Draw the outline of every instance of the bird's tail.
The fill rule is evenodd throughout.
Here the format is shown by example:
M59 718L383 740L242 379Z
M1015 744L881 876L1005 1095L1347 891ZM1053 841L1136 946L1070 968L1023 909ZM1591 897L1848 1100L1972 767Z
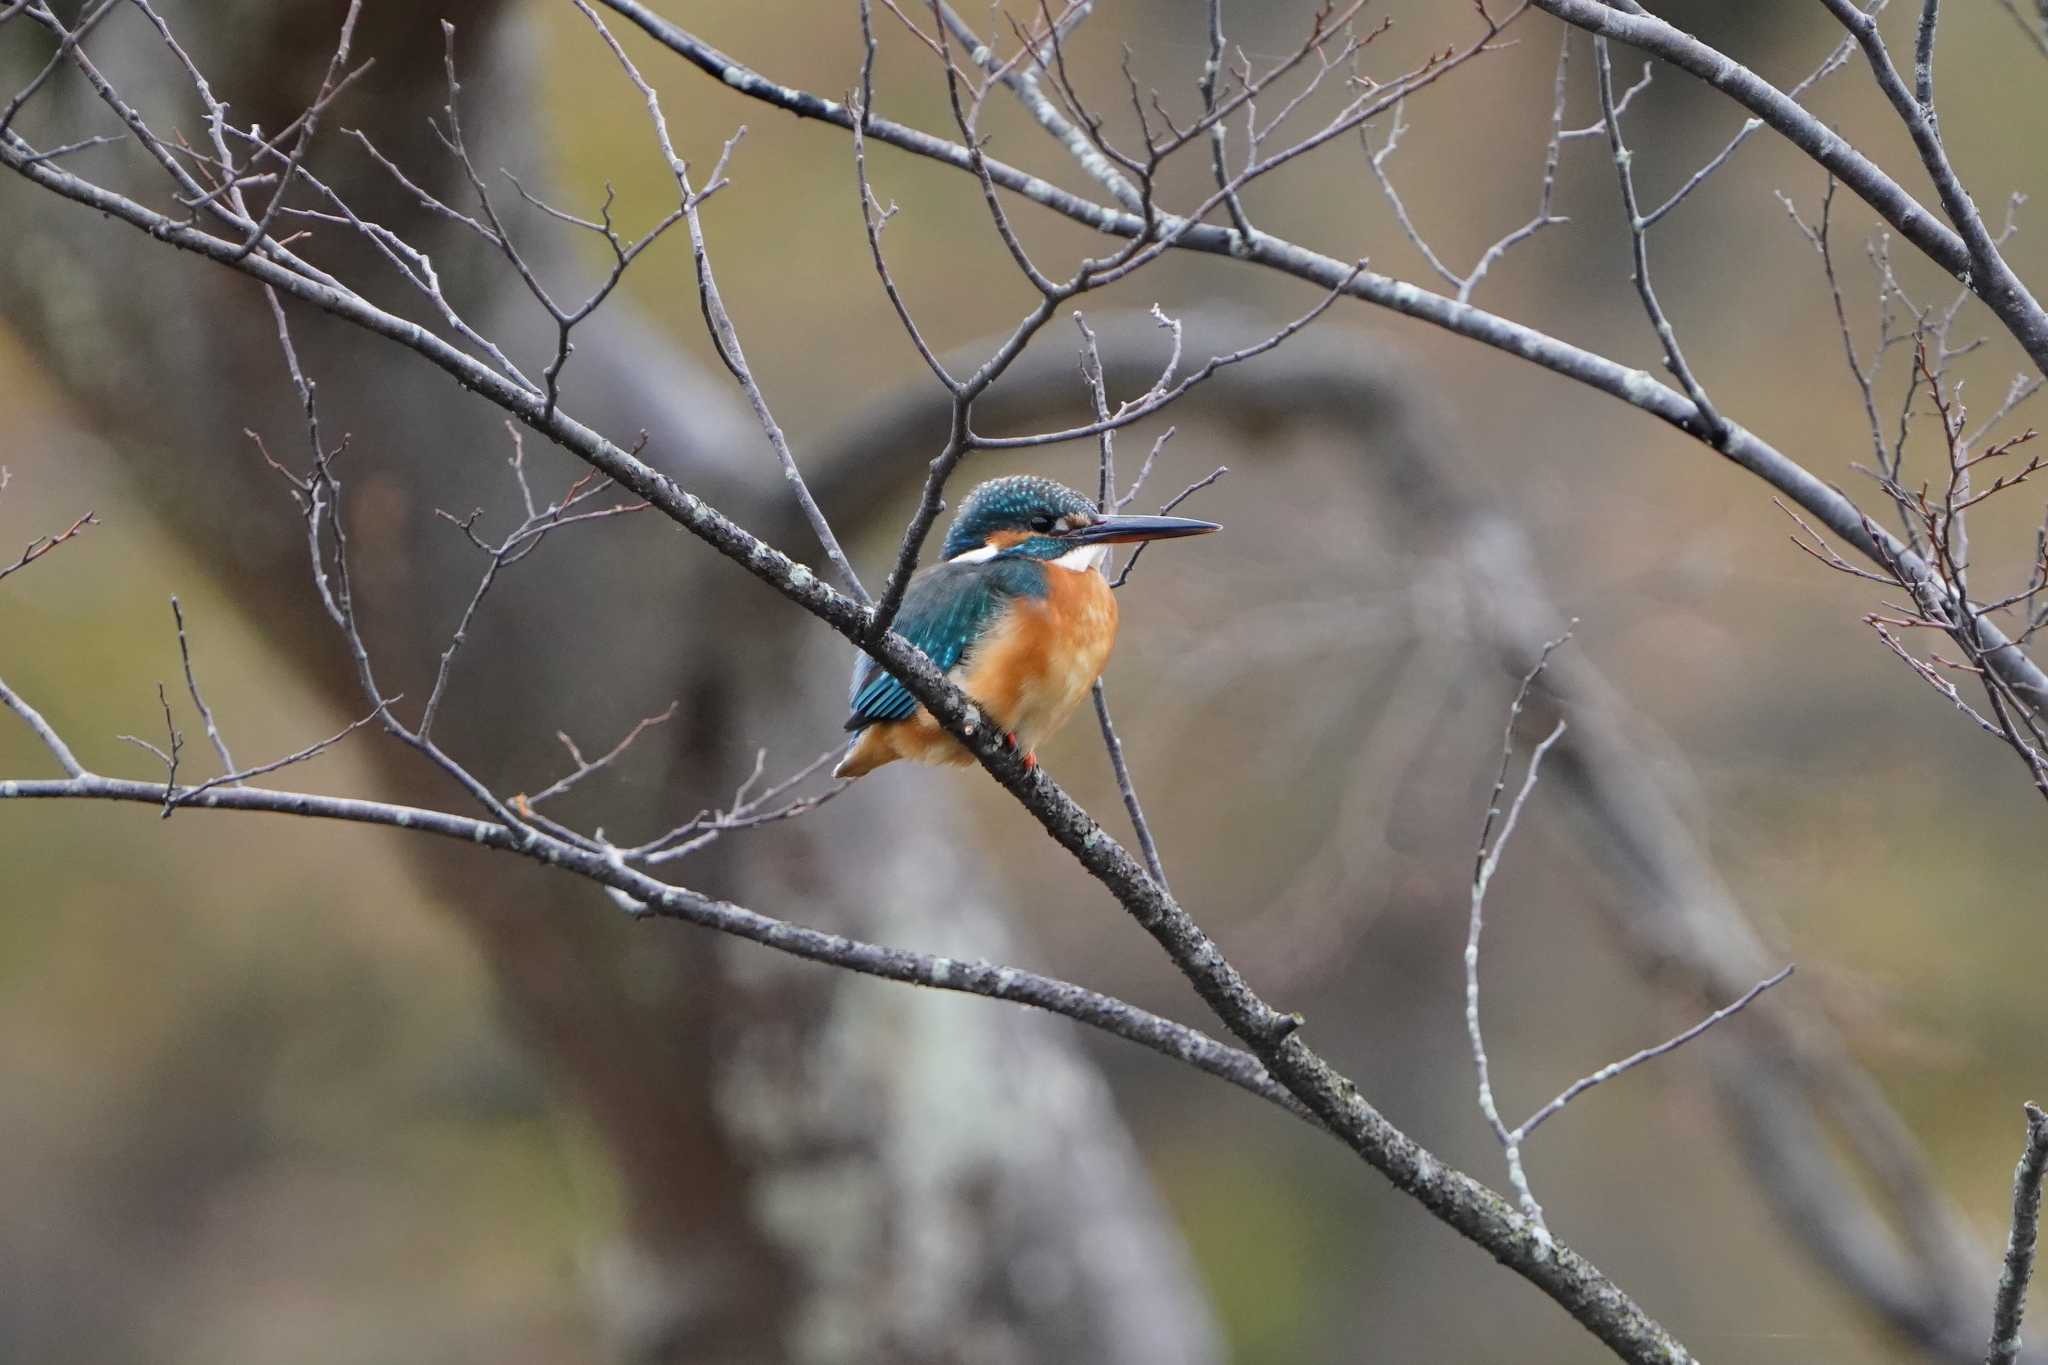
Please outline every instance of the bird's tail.
M882 725L872 725L857 733L847 751L833 771L834 779L852 779L860 777L893 760L898 756L884 738Z

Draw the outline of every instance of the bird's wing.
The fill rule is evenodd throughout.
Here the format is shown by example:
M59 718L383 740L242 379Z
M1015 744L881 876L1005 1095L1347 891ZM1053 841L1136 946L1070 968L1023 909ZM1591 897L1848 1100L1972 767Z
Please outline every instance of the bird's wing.
M925 653L943 673L954 669L1015 597L1045 595L1045 570L1037 561L1001 558L981 563L940 565L917 576L892 627ZM856 731L876 722L909 720L919 703L902 684L864 654L856 662L850 693L850 715L844 728Z

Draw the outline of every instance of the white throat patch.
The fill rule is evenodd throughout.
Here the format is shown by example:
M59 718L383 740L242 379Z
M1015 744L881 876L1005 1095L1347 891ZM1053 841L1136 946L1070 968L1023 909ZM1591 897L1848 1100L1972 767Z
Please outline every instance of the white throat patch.
M1099 566L1109 553L1109 545L1096 544L1083 546L1072 550L1052 561L1055 565L1077 572L1086 572Z

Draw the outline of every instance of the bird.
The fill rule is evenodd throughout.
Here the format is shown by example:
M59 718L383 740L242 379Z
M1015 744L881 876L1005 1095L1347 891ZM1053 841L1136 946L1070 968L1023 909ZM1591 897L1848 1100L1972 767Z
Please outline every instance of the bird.
M1050 479L1018 474L982 483L964 499L942 547L942 562L912 578L893 626L967 694L1029 768L1036 768L1036 747L1062 726L1106 667L1118 626L1117 598L1101 569L1113 544L1209 534L1222 528L1216 523L1187 517L1107 514L1085 495ZM937 765L971 765L973 755L872 658L861 654L854 667L846 729L856 734L833 776L852 780L898 759Z

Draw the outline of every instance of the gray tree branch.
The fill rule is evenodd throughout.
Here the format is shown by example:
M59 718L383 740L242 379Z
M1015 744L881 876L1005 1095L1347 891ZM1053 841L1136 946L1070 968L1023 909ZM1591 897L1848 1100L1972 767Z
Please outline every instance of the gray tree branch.
M1787 1233L1902 1336L1946 1360L1975 1363L1982 1356L1982 1297L1991 1261L1941 1190L1915 1137L1829 1019L1809 1002L1788 1001L1781 1008L1749 1014L1750 1027L1704 1043L1728 1123ZM1409 559L1414 599L1428 641L1474 650L1510 679L1521 678L1565 624L1524 533L1513 520L1467 489L1447 460L1458 445L1455 419L1428 400L1423 379L1392 359L1327 348L1291 352L1257 372L1227 376L1192 401L1202 422L1220 423L1249 450L1270 451L1269 431L1284 423L1326 428L1350 451L1361 495L1432 548ZM1614 936L1644 978L1661 984L1681 1011L1711 1011L1747 996L1781 961L1721 875L1670 779L1641 758L1655 744L1637 706L1581 652L1551 660L1546 701L1573 718L1546 770L1590 851L1614 880ZM841 469L854 451L911 446L933 434L929 402L905 393L854 421L820 463ZM1065 357L1028 357L1007 379L990 419L1035 424L1074 391ZM1109 384L1129 387L1151 382L1141 348L1154 323L1131 314L1096 316ZM1258 320L1193 313L1184 320L1193 342L1261 329ZM872 491L853 475L820 490L827 505L858 515ZM1307 927L1289 923L1271 932L1313 938ZM1278 473L1262 463L1253 478Z
M2048 1176L2048 1113L2033 1103L2026 1104L2027 1142L2015 1172L2011 1227L1997 1292L1992 1334L1985 1358L1987 1365L2012 1365L2021 1350L2020 1329L2035 1257L2044 1176Z
M44 162L29 164L35 149L12 135L0 147L0 161L50 191L104 212L173 245L252 276L273 289L411 349L648 502L676 523L880 660L1119 902L1160 945L1207 1003L1283 1085L1334 1134L1406 1193L1548 1294L1625 1360L1662 1363L1690 1360L1689 1353L1588 1260L1543 1236L1492 1190L1440 1162L1388 1121L1298 1035L1299 1018L1274 1009L1250 987L1181 906L1041 770L1027 768L975 719L970 703L919 651L886 629L889 595L873 610L836 591L697 496L566 414L550 400L348 289L305 273L265 252L238 255L238 243L198 230ZM1017 354L1035 327L1029 319L995 360ZM501 821L537 838L538 832L498 813ZM1328 286L1341 289L1357 274L1353 267ZM915 522L906 545L920 541Z
M1154 213L1152 220L1091 201L956 143L869 115L865 136L962 170L980 169L991 183L1078 223L1123 238L1169 237L1178 248L1249 261L1419 320L1515 356L1629 404L1693 437L1783 493L1871 562L1900 564L1918 590L1945 597L1950 590L1922 558L1879 527L1846 495L1752 432L1731 421L1719 432L1691 400L1648 374L1511 320L1263 233L1246 240L1235 231ZM1954 274L1968 270L1960 239L1798 105L1730 60L1645 15L1639 27L1616 27L1632 16L1589 0L1538 0L1540 6L1578 26L1643 47L1697 74L1727 72L1734 87L1756 100L1760 116L1811 152L1826 140L1832 161L1854 158L1843 180L1881 211L1891 203L1903 233ZM742 94L801 116L848 128L851 116L843 105L768 79L633 0L602 0L671 50ZM1959 613L1976 633L1975 644L2030 706L2048 710L2048 676L1982 613Z

